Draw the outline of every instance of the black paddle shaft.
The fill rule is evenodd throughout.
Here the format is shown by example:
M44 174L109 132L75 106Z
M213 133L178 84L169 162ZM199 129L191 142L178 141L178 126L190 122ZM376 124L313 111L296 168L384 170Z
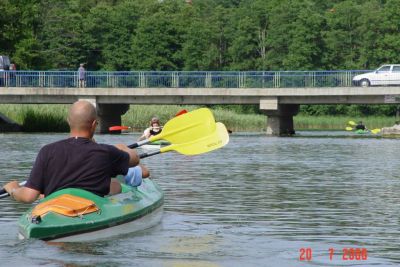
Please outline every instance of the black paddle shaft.
M155 155L159 154L162 152L159 150L157 151L147 153L143 153L139 155L140 160L141 159Z

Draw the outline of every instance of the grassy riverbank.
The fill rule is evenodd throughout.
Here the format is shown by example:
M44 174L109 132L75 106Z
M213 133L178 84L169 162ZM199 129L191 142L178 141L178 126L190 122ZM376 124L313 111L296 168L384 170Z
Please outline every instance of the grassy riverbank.
M69 105L22 105L0 104L0 113L1 113L23 126L24 131L29 132L68 132L68 126L66 120ZM323 116L305 116L301 115L294 116L295 130L344 130L348 121L355 121L362 120L369 129L380 128L393 125L395 120L393 117L365 117L361 118L355 117ZM172 118L177 112L183 109L192 110L200 107L198 106L152 105L132 105L129 110L122 118L122 124L133 127L137 131L143 130L148 124L148 122L153 115L157 115L163 123ZM213 110L216 120L224 123L227 127L235 132L258 132L265 131L266 121L266 116L257 114L238 114L232 111L219 108Z

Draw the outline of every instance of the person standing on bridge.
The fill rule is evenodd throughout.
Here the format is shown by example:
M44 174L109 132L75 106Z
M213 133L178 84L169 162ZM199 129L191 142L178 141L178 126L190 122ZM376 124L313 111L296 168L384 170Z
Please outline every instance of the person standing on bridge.
M79 87L81 88L85 87L85 70L84 65L85 64L81 63L79 69L78 67L78 71Z

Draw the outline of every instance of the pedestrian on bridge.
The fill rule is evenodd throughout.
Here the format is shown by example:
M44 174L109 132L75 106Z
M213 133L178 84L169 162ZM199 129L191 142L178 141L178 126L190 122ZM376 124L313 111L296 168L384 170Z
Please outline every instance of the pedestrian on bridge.
M78 69L79 86L81 88L85 87L85 70L84 65L85 64L81 63L79 68Z

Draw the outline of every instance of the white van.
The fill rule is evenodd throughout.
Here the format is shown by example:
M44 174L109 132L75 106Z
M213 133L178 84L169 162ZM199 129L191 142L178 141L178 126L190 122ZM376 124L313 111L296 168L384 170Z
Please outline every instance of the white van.
M9 70L10 66L10 60L8 56L6 56L0 55L0 71Z
M380 85L400 85L400 64L392 64L388 65L383 65L373 72L363 74L353 77L353 84L364 87Z

